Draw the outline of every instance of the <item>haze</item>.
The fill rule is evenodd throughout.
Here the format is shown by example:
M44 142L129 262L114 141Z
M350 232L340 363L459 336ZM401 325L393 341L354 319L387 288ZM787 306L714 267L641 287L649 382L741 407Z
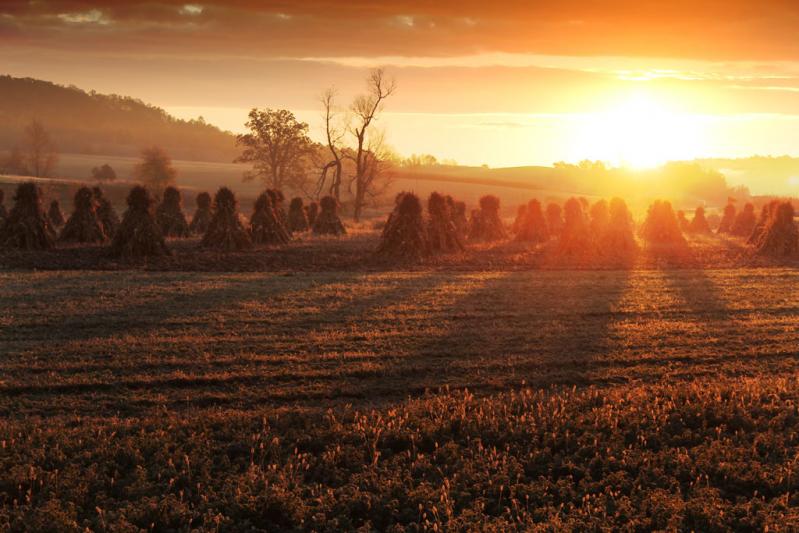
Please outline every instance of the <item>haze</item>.
M617 165L648 167L673 159L799 154L795 132L799 124L799 7L793 2L659 2L558 2L530 7L527 2L498 3L413 1L347 4L321 0L306 2L103 2L99 1L3 2L0 6L0 71L16 76L29 76L104 92L130 95L159 106L181 118L201 117L223 128L239 133L250 107L288 108L310 124L313 138L321 138L319 93L334 84L345 102L360 89L367 68L383 64L398 79L399 89L380 121L391 145L400 154L429 153L464 164L511 166L598 159Z

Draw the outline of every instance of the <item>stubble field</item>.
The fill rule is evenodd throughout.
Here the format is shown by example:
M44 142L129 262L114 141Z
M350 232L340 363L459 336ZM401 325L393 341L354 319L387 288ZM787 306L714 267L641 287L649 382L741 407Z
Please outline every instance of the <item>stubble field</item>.
M0 528L52 527L56 530L256 530L594 528L714 530L796 526L796 463L799 453L799 290L799 272L789 268L570 270L469 270L453 273L434 268L409 271L352 271L267 272L23 271L0 273Z

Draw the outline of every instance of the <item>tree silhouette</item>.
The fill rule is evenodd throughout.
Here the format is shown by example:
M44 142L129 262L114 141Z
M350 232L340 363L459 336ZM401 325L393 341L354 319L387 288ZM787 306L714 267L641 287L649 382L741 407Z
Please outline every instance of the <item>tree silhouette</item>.
M168 186L174 184L177 174L177 172L172 165L172 160L165 150L156 146L142 150L141 155L141 162L134 167L134 176L140 181L159 194Z
M269 187L279 189L289 186L299 188L305 177L304 164L312 149L312 144L307 134L309 125L297 120L293 113L287 110L259 109L253 108L248 115L249 119L245 124L251 133L237 135L237 145L243 147L242 153L233 162L253 163L253 170L245 174L245 180L260 179Z
M23 148L24 158L26 162L27 169L34 177L48 177L52 175L58 160L58 156L55 145L42 123L37 120L33 120L25 129Z
M371 127L382 107L385 100L395 92L396 84L394 80L386 80L383 69L375 69L370 74L367 80L368 89L366 94L361 95L356 98L351 107L355 122L350 130L355 139L355 145L353 157L355 168L355 173L350 183L350 187L354 186L354 221L359 221L363 209L369 196L374 193L374 188L382 174L381 154L385 149L381 134L368 136Z
M102 183L114 181L117 177L115 170L107 163L99 167L93 167L91 173L94 180Z
M343 168L341 143L344 136L344 130L336 124L337 118L334 101L336 93L332 87L323 93L320 99L324 108L325 139L328 151L330 152L331 158L322 168L317 188L317 195L321 193L326 192L340 202L340 194ZM329 176L329 186L325 190Z

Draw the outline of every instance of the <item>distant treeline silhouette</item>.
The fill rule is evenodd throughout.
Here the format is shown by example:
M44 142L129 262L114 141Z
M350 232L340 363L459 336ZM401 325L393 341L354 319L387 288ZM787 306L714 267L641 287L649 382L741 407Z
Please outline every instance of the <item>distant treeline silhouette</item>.
M0 131L0 152L8 151L17 146L25 128L35 119L43 122L60 152L69 153L99 154L113 156L134 156L139 154L141 147L155 144L164 148L177 159L183 159L228 162L238 155L233 135L201 120L178 120L162 109L133 98L115 95L105 95L34 79L0 76L0 114L3 118L3 127Z

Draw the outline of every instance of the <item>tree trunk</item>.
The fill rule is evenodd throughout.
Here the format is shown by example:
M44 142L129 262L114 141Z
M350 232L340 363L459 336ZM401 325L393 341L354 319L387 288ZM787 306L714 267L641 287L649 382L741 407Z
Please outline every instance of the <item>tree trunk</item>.
M340 190L342 170L342 166L340 160L336 159L336 160L333 184L331 192L333 197L340 203Z
M354 202L354 209L353 218L356 223L360 221L361 216L364 204L364 191L362 186L359 182L356 186L356 192Z

